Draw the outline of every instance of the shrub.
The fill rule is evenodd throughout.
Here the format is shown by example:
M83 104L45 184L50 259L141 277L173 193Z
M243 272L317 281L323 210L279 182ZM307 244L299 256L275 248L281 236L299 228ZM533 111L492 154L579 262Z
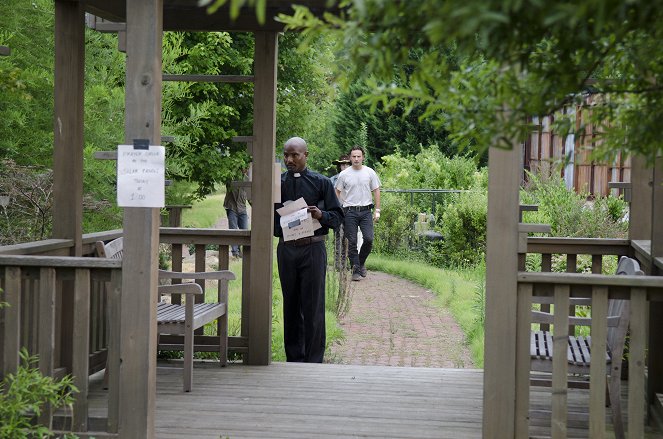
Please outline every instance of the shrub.
M382 195L381 210L381 215L379 221L375 224L374 235L374 243L373 247L375 252L395 255L400 253L407 252L408 246L413 238L413 223L416 216L416 209L408 204L404 198L394 194L387 193Z
M462 193L458 195L455 202L448 204L442 216L442 223L440 231L445 239L441 245L445 266L465 267L476 266L484 257L486 242L487 194L482 191Z
M27 350L22 349L20 353L22 363L15 374L8 374L0 383L0 438L17 439L39 437L39 438L52 437L53 433L48 427L34 423L33 418L38 417L47 403L54 409L71 405L74 400L73 394L78 390L72 385L72 379L68 376L59 381L43 376L35 365L38 358L29 356ZM65 435L71 438L77 436L71 435Z
M578 194L566 188L565 182L558 177L545 182L535 175L530 174L528 187L521 194L522 203L539 204L539 211L533 216L537 222L550 224L552 229L552 236L569 237L610 238L624 238L627 233L628 224L623 219L627 210L627 205L621 197L598 197L593 200L588 200L588 194Z

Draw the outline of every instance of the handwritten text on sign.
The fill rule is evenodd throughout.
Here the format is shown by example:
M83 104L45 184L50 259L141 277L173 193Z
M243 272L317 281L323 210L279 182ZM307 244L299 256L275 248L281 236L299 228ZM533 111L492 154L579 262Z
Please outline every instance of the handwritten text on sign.
M165 203L165 148L161 146L150 145L147 150L135 149L133 145L118 145L117 176L118 176L117 189L118 206L125 207L150 207L157 208L164 207Z

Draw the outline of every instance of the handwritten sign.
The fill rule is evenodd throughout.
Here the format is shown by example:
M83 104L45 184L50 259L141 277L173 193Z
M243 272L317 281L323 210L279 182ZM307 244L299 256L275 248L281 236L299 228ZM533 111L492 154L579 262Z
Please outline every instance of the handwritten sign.
M161 146L150 145L148 149L135 149L133 145L118 145L117 166L117 196L118 206L125 207L144 207L159 208L165 206L165 148Z

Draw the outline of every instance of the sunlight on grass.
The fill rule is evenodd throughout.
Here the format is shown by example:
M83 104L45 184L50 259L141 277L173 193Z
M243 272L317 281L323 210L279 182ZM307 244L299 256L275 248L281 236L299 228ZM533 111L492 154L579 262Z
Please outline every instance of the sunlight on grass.
M367 267L372 270L381 271L410 280L432 291L436 297L434 305L440 308L448 308L463 331L475 364L478 368L483 368L483 353L484 343L483 322L485 298L484 293L485 272L480 268L472 270L457 271L442 269L417 261L404 260L377 254L373 254L367 261Z
M223 202L225 195L225 191L220 191L207 196L205 199L194 202L191 209L183 209L182 214L182 223L183 227L192 228L211 228L217 223L220 218L225 218L226 215L223 206Z

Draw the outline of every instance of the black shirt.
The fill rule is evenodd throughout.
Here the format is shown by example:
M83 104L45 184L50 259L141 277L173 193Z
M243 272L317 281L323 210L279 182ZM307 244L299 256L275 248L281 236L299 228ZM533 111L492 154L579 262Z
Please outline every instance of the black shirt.
M331 182L328 178L305 168L303 171L299 172L300 176L295 178L293 171L287 171L281 175L281 201L294 201L303 197L308 206L317 206L322 212L322 217L319 221L322 227L315 231L313 235L327 235L329 229L339 227L344 215ZM274 225L274 236L280 237L284 236L280 225L280 216L276 210L284 206L282 203L275 204Z

